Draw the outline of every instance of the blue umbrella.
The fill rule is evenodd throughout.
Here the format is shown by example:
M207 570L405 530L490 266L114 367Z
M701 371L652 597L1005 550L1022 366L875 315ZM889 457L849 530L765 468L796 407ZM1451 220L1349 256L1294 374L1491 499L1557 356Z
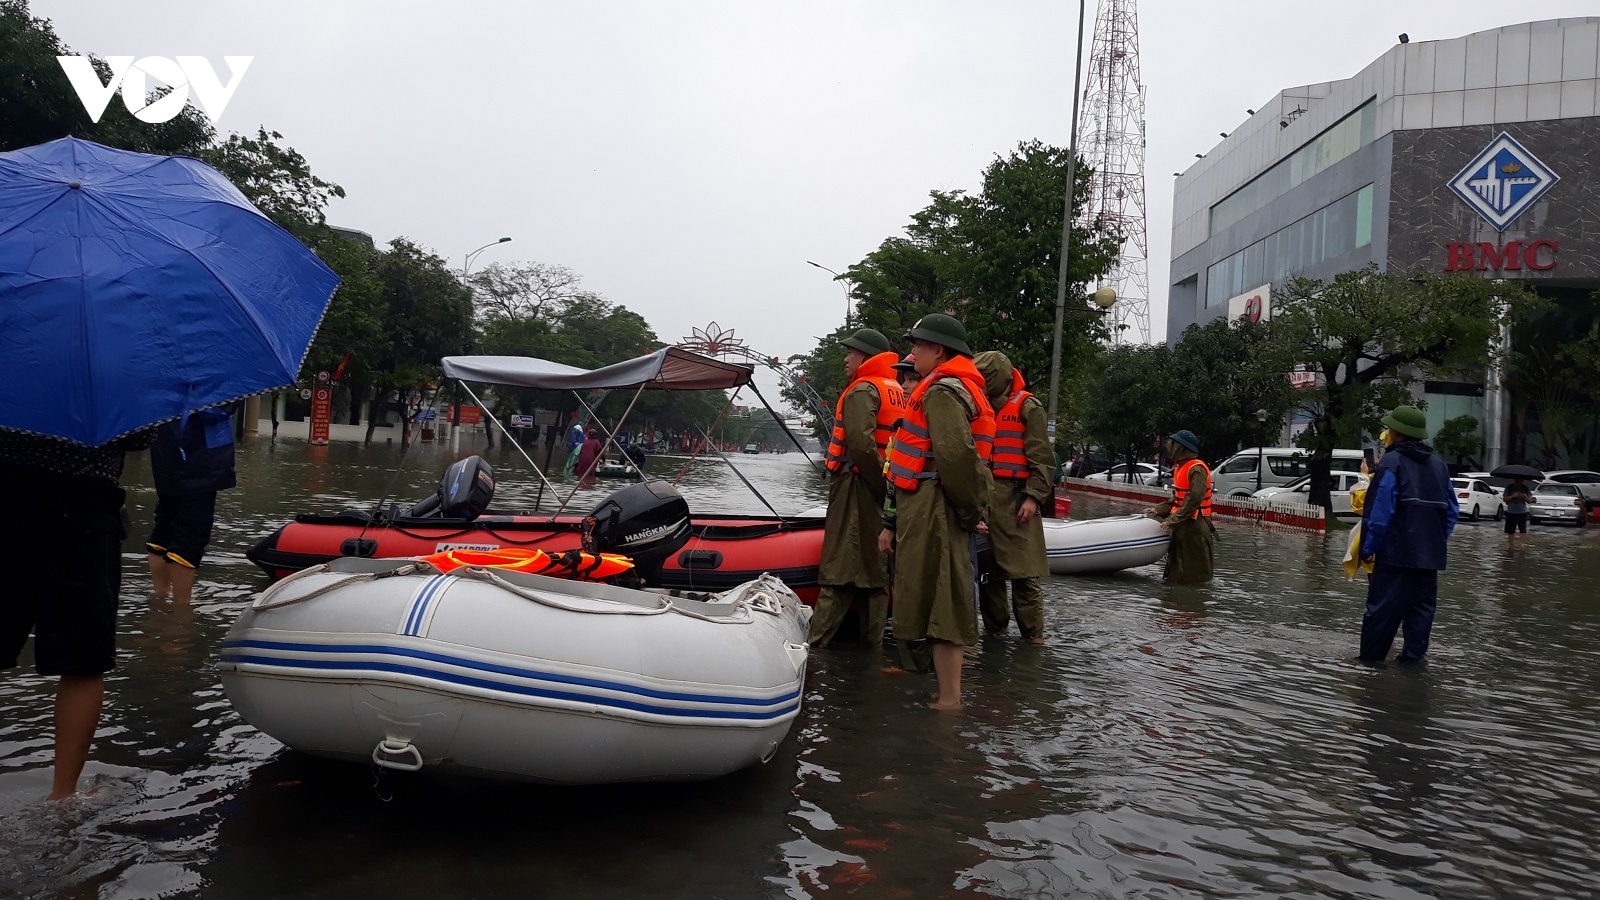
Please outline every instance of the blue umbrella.
M298 372L339 278L297 239L268 220L219 172L193 158L140 155L69 137L0 155L0 428L55 436L95 446L150 425L297 381Z

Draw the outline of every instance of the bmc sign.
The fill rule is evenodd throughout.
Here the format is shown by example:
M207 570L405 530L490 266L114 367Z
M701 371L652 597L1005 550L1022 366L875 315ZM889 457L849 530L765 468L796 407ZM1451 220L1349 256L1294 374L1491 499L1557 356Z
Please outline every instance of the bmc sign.
M1501 249L1488 242L1471 243L1455 242L1445 244L1448 256L1444 271L1519 271L1523 270L1548 271L1556 268L1559 243L1553 240L1540 239L1523 246L1520 241L1509 241Z
M224 57L230 72L230 82L224 86L205 57L180 56L175 61L162 57L109 56L104 59L111 70L110 80L103 85L89 58L80 56L58 56L58 60L93 122L98 123L113 95L121 88L124 104L137 119L152 124L166 122L180 114L188 101L191 87L209 119L216 124L254 57L247 56ZM147 77L172 88L170 92L152 101L147 92Z

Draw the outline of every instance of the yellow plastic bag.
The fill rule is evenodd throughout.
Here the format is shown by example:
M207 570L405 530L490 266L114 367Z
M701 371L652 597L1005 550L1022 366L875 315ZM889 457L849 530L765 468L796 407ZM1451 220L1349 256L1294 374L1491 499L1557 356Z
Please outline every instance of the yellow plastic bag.
M1371 564L1362 563L1359 559L1360 545L1362 533L1361 522L1352 527L1350 541L1342 562L1348 580L1353 580L1358 572L1364 571L1370 574L1373 568ZM1356 498L1352 497L1353 503Z

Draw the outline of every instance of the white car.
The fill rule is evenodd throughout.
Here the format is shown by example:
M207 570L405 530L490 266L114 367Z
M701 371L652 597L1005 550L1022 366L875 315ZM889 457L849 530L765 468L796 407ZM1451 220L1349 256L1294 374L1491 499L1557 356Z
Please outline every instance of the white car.
M1351 491L1368 483L1367 476L1357 473L1335 471L1329 474L1332 479L1330 495L1331 512L1335 515L1354 515L1351 508L1350 495ZM1281 501L1309 504L1310 488L1310 475L1305 475L1285 485L1266 487L1253 493L1251 497L1271 500L1275 497Z
M1545 473L1547 483L1556 483L1576 485L1585 498L1592 501L1600 501L1600 473L1586 470L1556 470Z
M1586 500L1576 484L1547 482L1541 484L1532 492L1533 500L1529 507L1530 521L1536 523L1547 521L1569 522L1579 526L1584 525L1587 517Z
M1108 481L1114 483L1128 483L1128 464L1120 463L1105 471L1086 476L1088 480ZM1132 483L1146 485L1156 485L1160 474L1159 470L1153 463L1136 463Z
M1482 478L1457 477L1450 480L1457 499L1461 517L1477 521L1485 515L1489 515L1495 520L1500 520L1503 512L1503 501L1496 490Z

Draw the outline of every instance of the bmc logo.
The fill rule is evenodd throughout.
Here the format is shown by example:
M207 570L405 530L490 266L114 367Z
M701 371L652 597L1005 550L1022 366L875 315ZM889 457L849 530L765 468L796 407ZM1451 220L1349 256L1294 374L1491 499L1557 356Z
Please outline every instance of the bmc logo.
M218 121L253 58L248 56L224 56L230 72L230 81L224 87L207 59L196 56L180 56L175 61L162 57L109 56L104 59L111 69L110 82L102 84L89 58L80 56L58 56L58 60L93 122L98 123L111 99L120 86L124 104L137 119L151 124L167 122L180 114L188 101L191 87L212 124ZM153 101L148 98L147 77L172 88L169 93Z
M1542 240L1533 241L1524 248L1519 241L1509 241L1502 250L1489 242L1469 243L1450 242L1445 245L1448 253L1445 271L1519 271L1523 269L1538 271L1553 270L1557 266L1556 254L1559 249L1558 241ZM1548 250L1548 257L1542 257L1539 250Z

